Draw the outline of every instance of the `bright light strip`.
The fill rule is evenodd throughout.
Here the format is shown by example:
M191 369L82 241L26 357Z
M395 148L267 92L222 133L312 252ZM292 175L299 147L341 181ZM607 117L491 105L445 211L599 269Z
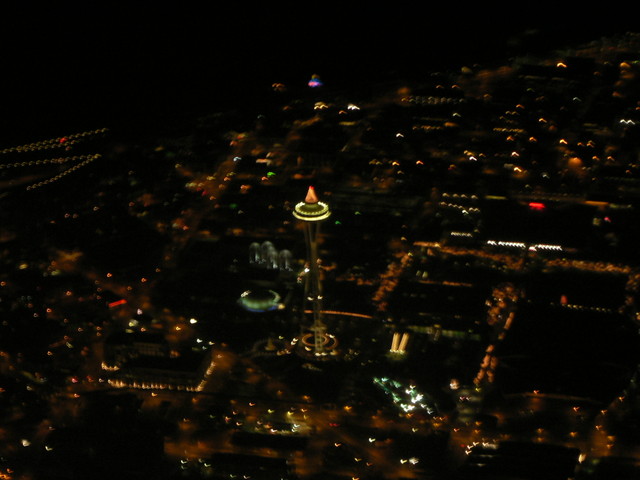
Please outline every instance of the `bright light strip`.
M304 209L308 204L304 202L299 202L295 207L293 214L298 219L306 221L318 221L323 220L329 217L331 213L327 204L322 202L315 204L321 207L318 211L314 211L313 213L309 214L305 213Z

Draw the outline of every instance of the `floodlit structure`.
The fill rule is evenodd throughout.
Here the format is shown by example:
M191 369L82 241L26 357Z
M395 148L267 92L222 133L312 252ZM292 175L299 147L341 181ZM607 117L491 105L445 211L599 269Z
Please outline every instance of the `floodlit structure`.
M238 300L238 304L247 311L260 313L265 312L284 309L284 305L282 304L280 295L275 291L268 289L260 289L256 290L248 290L242 293Z
M406 349L407 343L409 339L409 334L405 332L401 335L398 331L393 334L391 349L390 347L390 353L399 354L406 354Z
M286 249L278 251L270 241L265 241L261 244L257 242L251 243L249 247L249 264L255 266L273 270L278 269L284 271L288 271L292 270L291 266L292 262L292 256L290 251Z
M305 269L304 305L303 312L311 310L313 317L313 322L310 328L311 333L302 337L302 346L315 357L322 357L332 353L335 347L335 337L327 333L322 317L322 293L317 245L320 223L329 217L331 213L328 204L319 201L314 189L310 186L304 201L298 203L295 207L293 213L294 217L304 222L304 231L307 254L307 261Z

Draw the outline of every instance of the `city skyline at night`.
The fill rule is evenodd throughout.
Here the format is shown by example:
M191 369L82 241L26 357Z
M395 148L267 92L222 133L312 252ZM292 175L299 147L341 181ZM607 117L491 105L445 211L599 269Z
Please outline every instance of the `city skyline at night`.
M173 22L115 12L84 22L46 20L40 33L52 32L48 45L35 33L38 20L3 47L14 70L3 98L0 173L0 478L32 480L58 478L192 479L483 480L635 478L640 472L638 369L640 358L640 149L640 35L617 25L507 25L436 14L420 20L398 10L387 18L333 17L328 10L306 22L269 13L243 22L245 13L221 8L216 17L177 16Z

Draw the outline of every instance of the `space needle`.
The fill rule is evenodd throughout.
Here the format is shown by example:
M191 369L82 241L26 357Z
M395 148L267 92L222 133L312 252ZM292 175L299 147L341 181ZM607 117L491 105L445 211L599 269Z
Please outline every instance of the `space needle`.
M310 186L304 200L296 205L292 215L303 222L307 257L307 264L305 270L304 299L303 312L311 310L313 317L313 322L309 332L301 337L302 345L306 353L311 353L314 358L321 358L334 353L336 341L334 336L327 334L322 317L322 290L319 269L319 261L317 247L320 223L329 217L331 213L328 204L318 200L314 187Z

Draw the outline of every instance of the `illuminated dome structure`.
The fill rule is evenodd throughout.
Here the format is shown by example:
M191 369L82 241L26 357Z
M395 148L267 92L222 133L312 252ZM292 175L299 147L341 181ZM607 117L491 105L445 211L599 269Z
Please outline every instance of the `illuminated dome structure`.
M331 354L335 354L336 340L334 336L327 334L322 317L322 290L319 269L319 261L317 249L317 241L320 223L329 217L331 213L328 204L320 202L315 192L314 187L310 186L304 201L297 204L294 209L293 216L303 222L307 255L307 261L305 269L304 298L303 312L312 312L313 320L308 333L302 335L301 351L312 356L316 359L322 359Z
M315 74L314 73L308 83L308 86L312 88L317 88L323 86L323 84L319 76Z
M281 301L281 297L276 291L265 289L258 289L244 291L238 300L239 305L247 311L259 313L283 309L284 307Z
M293 261L291 252L287 249L277 250L271 241L265 241L262 243L252 242L249 247L249 264L253 266L272 270L291 271Z

